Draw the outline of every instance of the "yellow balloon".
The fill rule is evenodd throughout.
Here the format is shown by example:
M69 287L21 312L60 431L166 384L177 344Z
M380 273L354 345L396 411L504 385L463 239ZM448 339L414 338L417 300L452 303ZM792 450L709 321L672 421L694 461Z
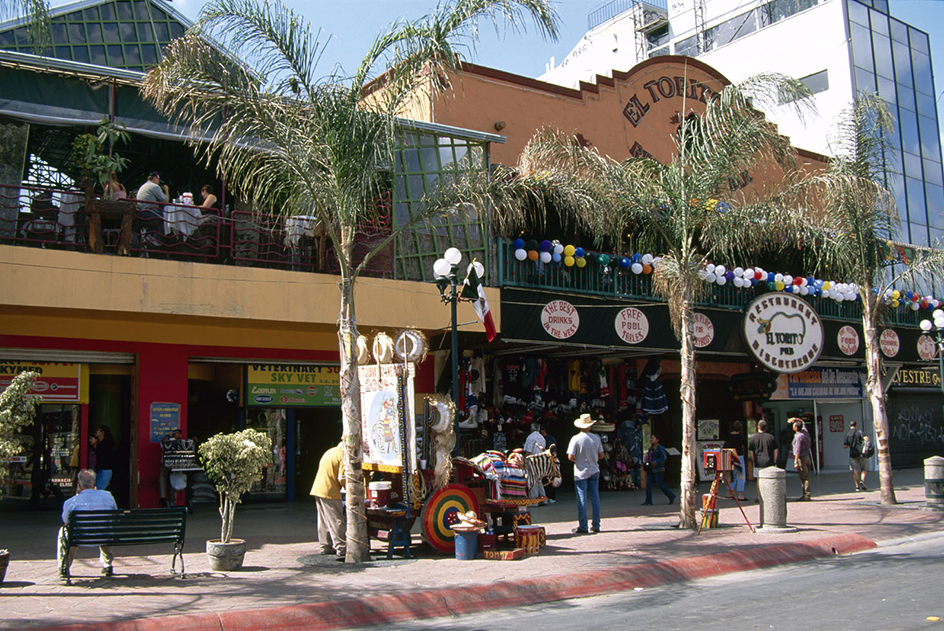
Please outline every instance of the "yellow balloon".
M894 299L891 304L894 308L898 308L900 306L900 302L898 299Z
M572 245L566 245L564 248L563 252L565 256L567 256L571 257L574 255L575 251L575 247Z
M577 259L576 260L576 265L580 268L582 268L586 266L586 259L582 257Z
M785 284L781 281L775 281L775 286L776 290L783 290L785 286Z
M901 293L897 289L892 291L892 298L896 300L900 298L901 297Z
M575 260L573 256L567 256L564 257L563 261L565 266L570 267L574 265L575 264Z
M828 281L825 281L822 288L824 290L830 290L832 287L832 283Z

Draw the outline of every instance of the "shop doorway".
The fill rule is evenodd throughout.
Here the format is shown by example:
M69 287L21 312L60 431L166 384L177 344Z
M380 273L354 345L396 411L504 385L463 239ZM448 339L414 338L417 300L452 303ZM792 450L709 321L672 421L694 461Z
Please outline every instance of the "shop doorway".
M295 432L294 451L294 499L298 501L315 501L309 494L321 458L326 450L338 444L342 434L341 411L336 407L311 407L307 408L295 408L291 410L294 421Z
M817 402L817 415L822 420L823 452L822 468L836 470L849 469L849 453L843 446L845 433L849 430L851 421L857 421L859 429L864 432L868 430L864 425L862 401L845 401L843 402Z

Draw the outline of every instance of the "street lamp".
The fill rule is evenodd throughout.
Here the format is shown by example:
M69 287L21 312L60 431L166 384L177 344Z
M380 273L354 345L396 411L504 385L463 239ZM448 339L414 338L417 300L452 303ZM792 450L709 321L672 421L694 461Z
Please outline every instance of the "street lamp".
M937 309L932 312L933 322L930 320L923 320L920 324L920 328L929 335L933 334L939 363L939 369L941 382L942 396L944 396L944 310Z
M456 438L458 438L458 356L457 321L457 304L459 300L458 279L457 275L459 262L463 256L458 248L452 247L446 250L442 258L436 260L433 266L434 275L441 294L442 302L450 304L451 318L451 359L452 381L452 398L457 410L454 420ZM458 439L455 448L458 450Z

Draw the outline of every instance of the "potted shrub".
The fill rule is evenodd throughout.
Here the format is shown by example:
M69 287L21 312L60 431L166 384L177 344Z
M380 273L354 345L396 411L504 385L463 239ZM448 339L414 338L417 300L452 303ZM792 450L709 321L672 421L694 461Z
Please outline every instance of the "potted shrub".
M95 133L87 133L79 135L74 139L72 147L72 161L81 168L84 176L89 178L94 185L98 185L104 191L106 185L109 180L110 173L120 173L127 165L129 160L119 155L112 150L117 142L127 143L130 138L123 125L117 125L111 122L107 118L102 120Z
M241 569L245 552L245 541L231 538L236 505L241 502L241 496L249 491L254 483L263 477L265 467L270 464L271 441L265 433L250 429L239 432L215 435L200 446L198 452L205 473L219 494L222 527L220 539L207 541L207 554L211 569L223 571Z
M24 438L21 434L22 429L32 424L35 414L35 401L28 394L39 372L22 372L13 378L11 382L0 394L0 480L6 481L9 475L8 464L11 458L24 450ZM9 561L9 551L0 548L0 583L3 582Z

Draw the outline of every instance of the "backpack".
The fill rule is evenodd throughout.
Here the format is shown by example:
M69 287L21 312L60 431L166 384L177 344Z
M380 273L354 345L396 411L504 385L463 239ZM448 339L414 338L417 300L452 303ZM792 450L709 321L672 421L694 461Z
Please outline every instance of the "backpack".
M863 442L861 452L862 457L869 458L873 457L875 454L875 449L873 441L869 440L867 444L863 439Z

